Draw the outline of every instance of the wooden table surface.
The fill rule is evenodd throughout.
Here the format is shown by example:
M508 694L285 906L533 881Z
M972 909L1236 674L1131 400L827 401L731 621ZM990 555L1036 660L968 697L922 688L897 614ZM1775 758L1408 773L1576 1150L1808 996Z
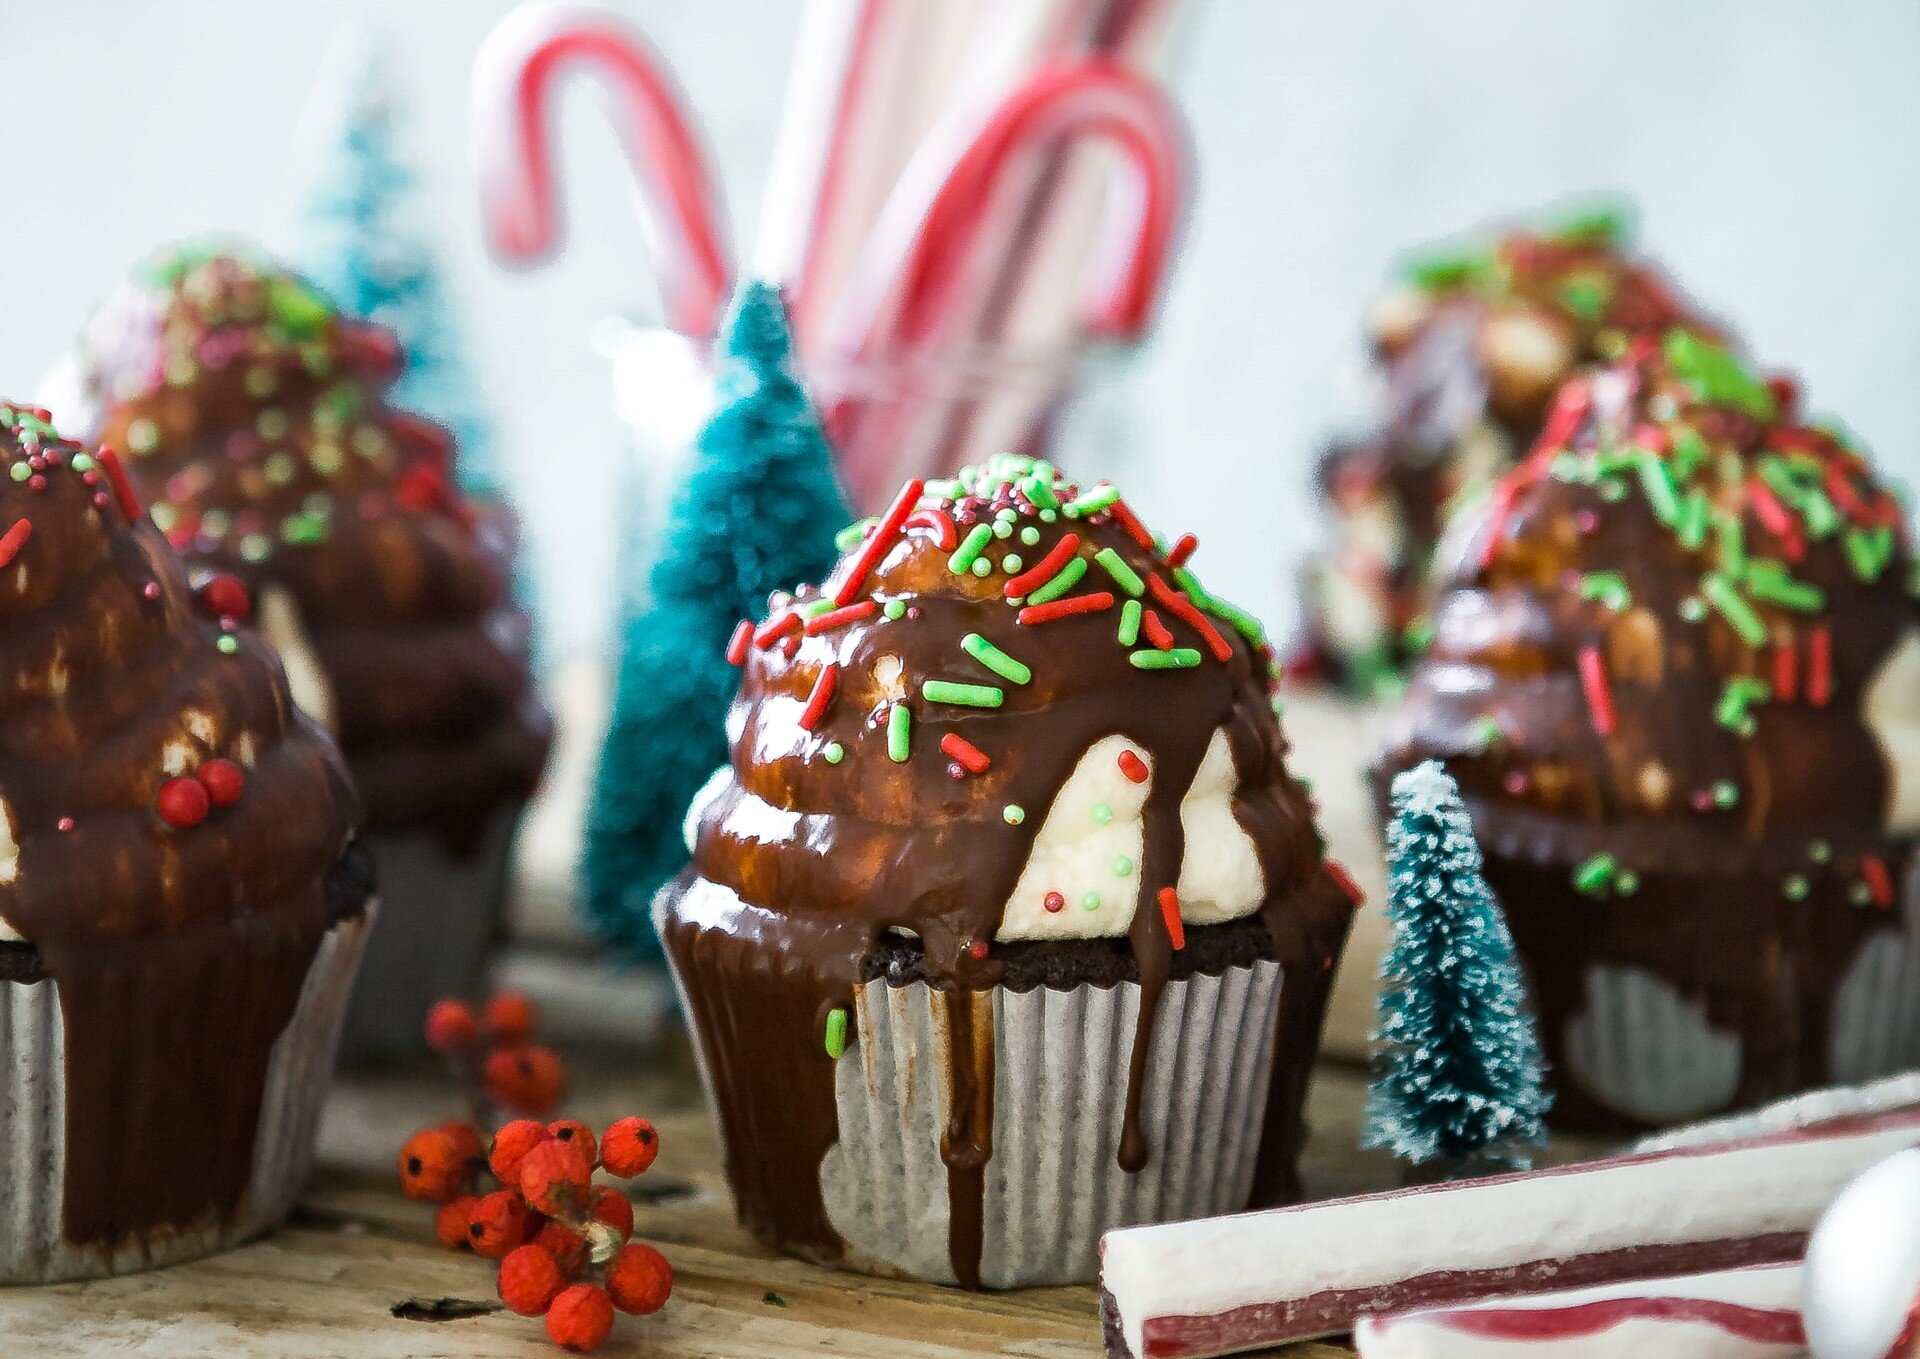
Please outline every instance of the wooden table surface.
M124 1354L163 1359L555 1359L538 1321L494 1311L447 1320L408 1319L408 1304L451 1298L496 1307L491 1264L434 1243L430 1209L398 1194L393 1165L398 1146L414 1128L459 1113L456 1089L442 1072L425 1063L416 1069L341 1076L322 1131L319 1171L289 1226L230 1254L163 1271L85 1284L0 1291L0 1353L39 1356ZM653 1318L620 1317L602 1355L616 1359L785 1359L799 1355L876 1359L947 1359L990 1354L1045 1359L1093 1359L1101 1354L1095 1290L1085 1286L984 1295L822 1269L768 1253L737 1227L719 1167L715 1139L683 1049L642 1061L599 1047L568 1050L575 1093L566 1111L597 1126L630 1111L654 1119L662 1134L662 1155L648 1174L631 1183L638 1237L662 1247L677 1272L673 1300ZM1314 1128L1303 1169L1311 1192L1321 1197L1382 1187L1395 1178L1386 1158L1354 1149L1365 1082L1354 1068L1322 1065L1309 1104ZM1322 1342L1266 1352L1292 1359L1336 1359L1350 1350Z

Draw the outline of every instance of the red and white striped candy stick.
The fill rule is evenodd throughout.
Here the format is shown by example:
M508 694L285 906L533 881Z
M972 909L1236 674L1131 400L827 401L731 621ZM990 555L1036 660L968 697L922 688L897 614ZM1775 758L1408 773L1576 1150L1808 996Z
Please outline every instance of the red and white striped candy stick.
M553 168L550 121L561 77L573 69L591 70L615 99L615 118L634 173L669 324L694 337L714 334L733 276L732 252L714 177L685 105L663 62L634 27L610 11L587 5L533 2L511 10L485 38L475 58L471 129L486 232L495 255L508 263L531 263L549 257L561 239L559 197Z
M1133 194L1120 196L1118 206L1133 219L1118 256L1097 272L1089 291L1085 322L1096 333L1121 339L1137 338L1152 318L1184 212L1188 148L1183 122L1158 83L1109 61L1095 60L1042 71L1002 102L956 158L937 164L937 139L911 163L884 210L828 333L829 367L928 359L976 270L988 210L1011 165L1079 137L1111 141L1134 170ZM829 413L840 443L843 473L855 500L869 501L901 472L888 460L888 431L850 400ZM910 412L895 409L888 427Z

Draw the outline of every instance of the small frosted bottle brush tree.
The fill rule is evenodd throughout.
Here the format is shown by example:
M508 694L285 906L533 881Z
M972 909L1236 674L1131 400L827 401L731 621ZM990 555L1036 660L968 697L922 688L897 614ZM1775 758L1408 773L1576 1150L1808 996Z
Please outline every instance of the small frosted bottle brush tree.
M1508 927L1482 872L1482 855L1457 787L1438 762L1429 761L1394 778L1388 844L1389 902L1394 937L1381 969L1374 1067L1362 1145L1389 1149L1421 1176L1457 1177L1528 1166L1528 1147L1544 1142L1543 1116L1550 1100L1543 1084L1543 1061Z
M583 866L588 923L597 935L635 955L657 949L648 916L652 896L689 860L681 827L695 793L727 759L725 716L739 684L739 670L728 659L729 641L742 620L761 616L773 592L824 578L836 561L835 535L850 517L821 425L792 367L792 341L786 310L776 288L749 282L737 297L722 332L717 408L697 438L650 576L649 604L624 626L610 728L604 742L588 822Z

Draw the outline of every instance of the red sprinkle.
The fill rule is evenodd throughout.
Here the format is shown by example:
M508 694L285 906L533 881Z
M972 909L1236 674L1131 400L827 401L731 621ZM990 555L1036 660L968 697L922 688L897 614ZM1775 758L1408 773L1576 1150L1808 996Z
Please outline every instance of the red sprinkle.
M1184 924L1181 918L1179 901L1175 887L1168 886L1159 889L1157 900L1172 948L1176 950L1183 950L1185 946Z
M1145 763L1132 750L1122 750L1118 757L1118 766L1125 777L1135 784L1144 783L1149 779L1149 770Z
M1478 549L1478 568L1483 571L1489 566L1503 536L1519 486L1518 480L1511 475L1496 483L1490 499L1486 525L1483 529Z
M1590 404L1590 391L1585 381L1573 381L1564 386L1543 427L1535 448L1539 450L1557 450L1563 447L1576 431Z
M952 551L957 544L957 531L950 517L943 511L932 508L922 508L910 515L903 524L904 528L922 527L934 530L936 544L944 551Z
M1364 903L1365 895L1346 867L1338 861L1327 859L1325 863L1325 870L1355 906Z
M1191 556L1197 547L1197 537L1190 532L1180 538L1167 553L1165 560L1170 567L1181 567Z
M1791 562L1798 563L1805 559L1805 542L1798 525L1791 514L1764 481L1756 476L1749 479L1750 496L1757 516L1765 528L1781 541L1785 554Z
M1058 891L1050 891L1045 894L1043 901L1044 908L1050 913L1058 913L1065 908L1066 902L1064 895Z
M991 759L977 747L955 733L950 732L943 736L940 742L940 750L968 772L978 774L986 771L991 765Z
M1021 625L1035 625L1077 614L1103 611L1113 606L1114 596L1109 592L1101 591L1088 594L1059 599L1042 604L1023 607L1016 616Z
M726 658L730 664L738 666L744 663L749 645L753 637L753 626L751 621L743 619L737 625L731 636L725 652Z
M1589 706L1592 723L1597 733L1603 737L1611 735L1615 728L1615 714L1610 686L1603 659L1598 649L1592 645L1580 648L1578 660L1582 683Z
M1808 639L1808 658L1806 682L1806 695L1808 703L1814 707L1824 707L1831 699L1831 633L1824 623L1811 628Z
M1138 545L1150 552L1155 550L1155 544L1151 534L1123 500L1117 500L1107 507L1112 516Z
M753 644L760 649L767 649L782 636L790 631L797 634L801 631L802 621L798 613L790 606L777 613L753 633Z
M889 507L848 566L847 573L836 589L833 597L836 605L843 606L851 602L873 568L898 535L906 520L915 508L924 488L924 480L916 478L908 482Z
M870 598L839 608L819 614L804 621L803 629L805 636L815 636L871 615L878 610L878 603Z
M1772 688L1774 697L1783 702L1794 702L1798 699L1799 679L1798 653L1792 642L1781 642L1775 644Z
M117 452L108 446L102 445L98 450L97 459L107 470L114 495L123 516L131 523L137 523L145 514Z
M1873 904L1883 909L1891 905L1894 899L1893 883L1884 862L1878 856L1864 856L1860 863L1860 870L1873 896Z
M1231 659L1232 653L1230 645L1187 595L1172 588L1157 573L1148 575L1149 591L1167 608L1201 635L1215 659L1224 663Z
M10 565L31 535L32 527L30 520L21 518L8 528L0 538L0 569Z
M1174 644L1174 638L1153 609L1148 608L1143 611L1142 622L1142 632L1150 643L1159 650L1171 650Z
M799 719L799 725L805 730L810 732L816 729L833 696L836 685L838 665L834 663L827 663L817 676L805 707Z
M1009 599L1023 597L1054 577L1076 553L1082 541L1077 533L1069 532L1062 537L1048 553L1031 567L1008 580L1003 588L1005 597Z

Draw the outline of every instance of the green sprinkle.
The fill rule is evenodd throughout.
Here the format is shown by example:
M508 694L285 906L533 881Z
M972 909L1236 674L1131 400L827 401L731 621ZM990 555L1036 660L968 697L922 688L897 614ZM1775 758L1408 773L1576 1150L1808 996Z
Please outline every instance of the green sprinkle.
M1053 523L1058 520L1059 514L1057 510L1050 508L1044 508L1039 511L1039 517L1043 523Z
M1076 556L1068 560L1064 567L1049 580L1034 590L1028 597L1029 604L1044 604L1065 594L1075 586L1086 573L1087 565L1086 559Z
M1798 901L1804 900L1810 893L1810 882L1803 874L1789 874L1782 882L1782 892L1789 900Z
M1009 553L1001 560L1001 569L1010 575L1018 574L1024 564L1019 554Z
M1739 787L1732 781L1723 779L1715 782L1710 789L1710 796L1713 803L1723 809L1729 809L1737 805L1740 799Z
M844 759L845 753L844 745L837 741L833 741L826 744L822 751L824 759L831 765L837 765Z
M1031 671L1029 667L1012 657L980 634L971 633L963 637L961 644L964 651L990 671L1014 684L1026 685L1031 680Z
M1817 839L1809 842L1807 849L1808 857L1815 862L1824 864L1831 860L1833 853L1832 845L1826 841Z
M24 482L30 479L33 474L32 470L26 461L22 460L12 464L9 470L9 475L14 482Z
M1144 594L1146 587L1141 577L1112 547L1100 549L1095 555L1095 559L1129 595L1137 597Z
M1102 484L1067 503L1062 509L1070 518L1090 514L1106 508L1119 499L1120 495L1119 489L1109 484Z
M1670 470L1657 454L1645 449L1637 451L1636 460L1642 487L1657 518L1669 527L1678 525L1681 511L1677 493Z
M1496 260L1483 250L1463 253L1429 255L1409 260L1402 268L1407 281L1420 290L1432 292L1453 291L1477 284L1488 284L1497 278Z
M1822 540L1830 536L1842 525L1842 519L1830 500L1822 490L1808 490L1803 496L1801 510L1810 536L1816 540Z
M1084 910L1091 912L1099 909L1101 902L1100 893L1093 891L1088 891L1083 894L1080 900L1080 904Z
M1865 906L1871 903L1873 896L1872 890L1865 882L1857 882L1848 887L1848 896L1850 901L1857 906Z
M1704 545L1711 508L1705 493L1695 488L1682 500L1676 533L1682 545L1689 551L1697 551Z
M991 574L993 569L991 561L983 556L975 558L971 564L971 574L976 577L983 578Z
M1579 244L1613 244L1623 242L1632 234L1631 209L1621 205L1602 205L1585 209L1564 218L1552 231L1553 239Z
M996 538L1004 540L1013 537L1014 528L1011 520L1003 518L996 518L992 525L992 532Z
M1498 720L1492 716L1483 714L1475 719L1473 724L1474 738L1477 745L1482 750L1492 747L1501 741L1505 734Z
M1111 822L1113 815L1110 805L1103 803L1096 803L1091 810L1091 817L1095 823L1105 825Z
M844 1008L836 1007L829 1012L826 1019L824 1041L825 1051L830 1060L838 1061L846 1050L848 1027L848 1013Z
M1022 544L1030 547L1036 545L1040 540L1041 535L1039 529L1032 525L1026 525L1019 530L1019 537Z
M803 619L810 619L831 611L836 607L835 601L830 597L822 597L807 602L799 607L798 612Z
M861 542L871 527L877 523L876 519L868 518L851 523L839 530L835 537L835 548L842 552L848 551Z
M1131 647L1137 643L1140 630L1143 612L1142 604L1138 600L1128 599L1123 606L1118 631L1118 641L1122 646Z
M904 703L894 703L888 718L887 747L889 759L895 763L905 763L910 755L911 715Z
M1703 436L1690 425L1678 424L1669 431L1675 475L1683 480L1690 479L1699 468L1711 458L1710 450Z
M1111 867L1114 875L1120 877L1127 877L1132 874L1134 866L1133 861L1128 857L1123 855L1114 857Z
M1733 407L1759 420L1772 420L1775 415L1775 402L1768 387L1729 351L1685 329L1676 328L1667 332L1663 342L1665 356L1678 375L1691 386L1699 399L1710 404Z
M1697 623L1704 619L1707 611L1705 603L1696 596L1689 596L1682 599L1677 607L1678 616L1684 621Z
M1201 664L1201 653L1195 648L1175 648L1167 651L1151 650L1136 650L1129 653L1129 661L1136 669L1150 670L1195 668Z
M1048 478L1035 475L1024 478L1021 483L1021 487L1031 501L1043 511L1058 510L1059 501L1053 490Z
M1726 578L1716 573L1708 573L1702 580L1702 591L1706 599L1722 616L1746 645L1757 647L1765 643L1768 631L1759 616Z
M887 619L896 621L905 616L907 609L907 605L903 599L889 599L882 605L882 613Z
M1598 322L1604 314L1612 295L1612 287L1605 275L1594 273L1583 273L1569 276L1561 284L1558 290L1559 299L1568 312L1587 322Z
M922 696L930 702L977 708L999 708L1004 700L1004 691L997 686L965 683L934 679L922 682Z
M1718 512L1715 517L1720 570L1731 578L1743 575L1746 561L1743 524L1738 516L1727 512Z
M974 526L949 559L948 568L952 574L961 575L967 573L993 538L991 526L983 523Z
M1253 645L1260 646L1266 643L1265 629L1255 617L1224 599L1216 595L1195 594L1193 589L1186 587L1183 579L1183 586L1201 608L1227 620L1230 625ZM1177 577L1184 573L1176 573Z
M150 453L159 445L159 431L157 425L151 419L141 418L133 421L129 424L127 432L127 441L129 449L137 455L144 455Z
M1854 574L1865 583L1876 582L1890 561L1894 546L1892 530L1887 526L1872 529L1850 528L1842 538L1842 545Z
M1766 703L1772 696L1771 688L1766 682L1747 676L1738 676L1727 680L1715 709L1715 719L1718 724L1743 736L1751 735L1754 728L1754 721L1749 711L1753 706Z
M1586 895L1600 895L1613 880L1618 871L1617 860L1610 854L1600 852L1576 867L1572 877L1572 883L1576 890Z
M1825 594L1819 587L1792 578L1780 563L1762 558L1748 562L1744 583L1747 591L1757 599L1802 612L1817 612L1825 606Z
M1024 822L1026 815L1024 808L1017 804L1008 804L1003 810L1003 819L1007 824L1017 826Z
M216 648L222 653L228 655L235 654L239 648L239 642L234 636L227 634L219 637L216 642Z
M1608 571L1588 573L1582 577L1579 589L1582 598L1599 601L1615 612L1624 611L1631 603L1631 592L1619 572Z
M75 472L84 474L95 469L97 464L92 457L84 453L75 453L70 460L70 465Z

